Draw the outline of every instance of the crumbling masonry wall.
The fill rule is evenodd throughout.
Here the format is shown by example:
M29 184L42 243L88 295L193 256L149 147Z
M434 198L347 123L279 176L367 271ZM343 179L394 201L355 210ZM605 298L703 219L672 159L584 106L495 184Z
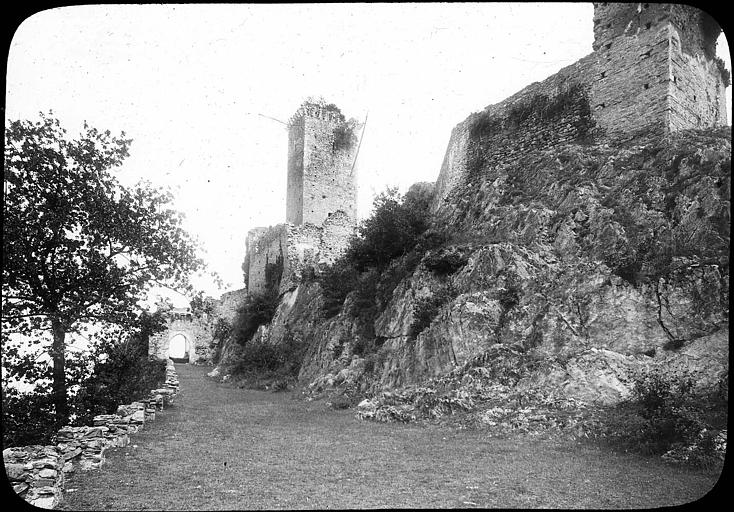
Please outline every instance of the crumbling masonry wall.
M318 272L319 268L332 262L345 251L355 227L357 190L355 160L358 148L355 130L359 129L359 124L353 121L347 122L336 106L306 101L289 121L288 175L286 201L286 223L266 228L255 228L247 233L245 260L242 265L247 292L254 295L272 292L284 293L298 285L305 272Z
M277 288L285 263L285 259L287 239L287 228L284 223L266 228L256 228L248 232L246 240L246 255L243 267L246 287L249 292L258 294L265 293L268 289Z
M534 83L514 95L471 116L455 127L452 132L438 179L432 211L436 212L450 200L451 191L459 195L461 186L470 186L474 174L497 163L510 161L529 150L596 138L631 138L639 129L665 132L726 124L725 90L730 78L715 55L715 42L721 28L702 11L685 5L657 4L618 4L596 3L594 13L594 52L543 81Z
M223 293L219 300L215 301L213 316L217 319L223 319L230 321L234 319L238 308L245 300L247 293L247 289L245 288Z
M321 227L310 223L299 225L289 223L277 225L269 228L259 228L248 233L247 254L243 266L247 277L248 291L255 295L277 290L280 294L297 286L305 272L318 272L319 268L331 263L346 250L351 235L354 231L354 222L350 216L341 211L337 211L327 218ZM267 266L274 261L282 262L281 271L277 273L277 279L266 279Z
M45 509L55 508L62 502L66 475L79 469L83 471L98 469L105 463L105 453L108 449L127 446L130 442L130 436L143 428L145 423L155 419L155 413L173 404L179 389L178 377L173 362L168 360L166 364L166 377L164 387L152 390L147 399L118 407L116 414L94 416L92 426L63 426L54 437L53 445L35 445L5 448L2 455L6 474L14 492L33 506Z
M334 212L341 211L356 219L356 198L357 194L355 160L357 148L356 140L352 143L340 144L337 138L337 131L344 121L339 115L332 111L317 105L309 104L301 107L289 122L289 137L288 170L286 205L286 221L295 225L310 223L320 227Z
M160 359L169 359L170 341L178 334L183 335L186 340L186 348L189 363L204 363L209 361L211 356L212 326L204 319L190 317L189 319L183 318L173 318L168 322L166 330L151 336L149 342L149 354Z

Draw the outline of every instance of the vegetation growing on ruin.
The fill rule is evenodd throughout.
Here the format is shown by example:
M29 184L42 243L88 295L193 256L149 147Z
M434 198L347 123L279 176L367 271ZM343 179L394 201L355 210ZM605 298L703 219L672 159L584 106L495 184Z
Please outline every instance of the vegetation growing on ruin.
M724 87L728 88L731 84L731 75L729 71L726 67L725 62L718 56L714 58L714 61L721 74Z
M358 140L356 131L359 124L357 120L353 118L347 120L340 109L334 103L328 103L322 98L308 98L301 106L309 109L309 107L319 109L322 111L330 113L336 124L333 130L333 142L332 149L334 153L343 150L348 150L355 146Z
M576 139L580 142L589 142L595 124L590 107L586 90L581 84L573 84L552 97L545 94L537 94L512 104L501 114L493 114L487 110L473 114L469 123L469 143L467 147L467 167L470 180L474 180L483 174L488 161L487 153L501 147L505 142L494 140L502 134L512 135L526 129L528 139L533 139L534 125L551 124L566 118L572 125L576 133ZM522 140L516 142L522 145Z
M282 255L278 255L274 263L270 262L266 263L265 268L265 288L271 291L276 294L280 283L284 267L283 259Z
M343 150L349 150L357 144L358 138L356 133L358 125L358 121L351 117L349 120L338 123L333 132L334 133L333 150L335 152Z
M279 296L277 290L269 290L268 292L257 294L249 294L243 302L238 308L234 319L232 323L232 328L231 335L236 343L244 347L250 340L260 326L267 324L271 321L277 308Z
M481 144L504 130L511 132L517 131L521 126L526 125L530 122L550 122L558 119L578 108L580 116L579 128L589 129L592 122L590 109L586 91L582 85L575 84L560 91L557 95L550 97L545 94L537 94L527 99L511 104L501 116L492 115L490 111L483 111L473 115L469 127L470 140Z
M339 312L348 294L354 291L359 306L353 309L360 314L374 314L385 305L395 286L418 265L423 251L421 244L429 225L428 211L433 191L427 187L415 187L403 197L394 189L389 189L377 196L374 201L374 209L372 215L360 224L345 253L332 265L326 268L319 278L324 296L323 310L327 316L332 316ZM405 259L400 263L392 263L401 258Z

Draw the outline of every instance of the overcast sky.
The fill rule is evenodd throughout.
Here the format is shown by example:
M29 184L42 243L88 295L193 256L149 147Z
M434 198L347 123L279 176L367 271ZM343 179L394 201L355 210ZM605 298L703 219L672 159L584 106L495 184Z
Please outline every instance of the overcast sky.
M477 4L245 5L107 5L66 7L43 11L24 21L14 36L8 61L6 119L36 118L39 111L53 111L71 135L80 132L84 119L97 129L123 130L135 141L119 176L128 185L142 178L174 189L177 208L186 213L186 226L206 250L204 257L228 286L220 291L204 280L198 284L212 295L243 287L241 267L247 230L285 221L287 133L285 123L307 96L321 96L339 106L347 117L368 118L358 160L359 214L368 214L374 194L389 185L405 190L412 182L436 180L452 127L472 113L502 99L590 53L593 39L593 4ZM722 34L717 51L731 69L728 48ZM731 87L728 117L731 121Z

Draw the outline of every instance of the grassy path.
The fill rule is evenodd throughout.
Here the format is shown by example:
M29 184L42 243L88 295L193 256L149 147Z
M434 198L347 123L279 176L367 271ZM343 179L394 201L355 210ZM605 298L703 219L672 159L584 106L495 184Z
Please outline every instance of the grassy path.
M107 452L107 463L100 471L77 472L67 484L65 510L201 510L283 508L491 507L606 508L655 507L685 503L705 495L715 483L718 475L670 466L654 460L628 455L612 454L586 446L552 441L486 438L481 432L454 431L434 426L380 424L355 420L352 411L327 411L323 403L298 401L290 394L242 390L217 384L205 378L207 368L176 364L182 388L175 406L157 415L156 420L132 437L132 445Z

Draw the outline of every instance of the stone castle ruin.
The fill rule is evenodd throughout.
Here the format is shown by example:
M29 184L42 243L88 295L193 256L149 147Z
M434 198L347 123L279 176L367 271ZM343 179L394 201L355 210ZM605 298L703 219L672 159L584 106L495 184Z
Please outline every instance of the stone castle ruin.
M255 228L248 232L246 240L246 256L243 265L244 278L248 292L258 294L273 290L281 293L295 286L306 269L332 262L346 247L355 225L357 192L355 163L358 146L356 134L359 124L352 120L347 121L336 106L322 102L307 102L303 104L289 121L288 170L287 179L286 222L275 226Z
M167 312L168 321L165 331L152 335L149 341L149 355L162 359L171 359L175 362L190 363L210 363L217 346L213 336L216 319L224 319L230 321L235 317L237 308L243 301L246 291L242 289L224 293L219 300L207 299L209 306L208 312L194 312L190 307L184 308L174 308Z
M656 131L667 133L683 129L721 126L727 124L725 91L731 79L722 62L715 55L715 45L722 28L706 13L687 5L643 3L594 3L594 40L592 53L541 82L535 82L514 95L471 116L454 127L437 182L433 212L462 194L462 186L472 185L472 174L483 168L514 160L529 150L547 148L566 143L604 137L611 140L632 139L641 131Z
M175 308L167 313L168 319L167 329L160 333L154 334L149 341L149 354L162 359L171 359L175 362L195 363L202 359L206 360L208 357L209 345L211 338L208 327L204 319L196 318L192 313L190 308Z
M594 51L577 62L464 120L453 129L436 184L432 212L436 217L459 223L465 219L452 217L452 208L465 197L472 197L484 168L511 163L530 150L545 149L573 142L631 140L645 132L668 133L683 129L721 126L727 124L725 92L731 77L715 54L715 45L722 28L706 13L693 7L675 4L617 3L594 3ZM283 293L296 287L304 274L334 261L346 248L356 223L357 174L356 165L359 123L346 119L337 106L320 101L305 101L288 122L288 145L286 222L274 226L254 228L247 233L245 258L242 266L246 288L235 292L238 304L246 294ZM168 330L151 341L151 354L197 362L211 357L211 325L182 311L171 319Z

